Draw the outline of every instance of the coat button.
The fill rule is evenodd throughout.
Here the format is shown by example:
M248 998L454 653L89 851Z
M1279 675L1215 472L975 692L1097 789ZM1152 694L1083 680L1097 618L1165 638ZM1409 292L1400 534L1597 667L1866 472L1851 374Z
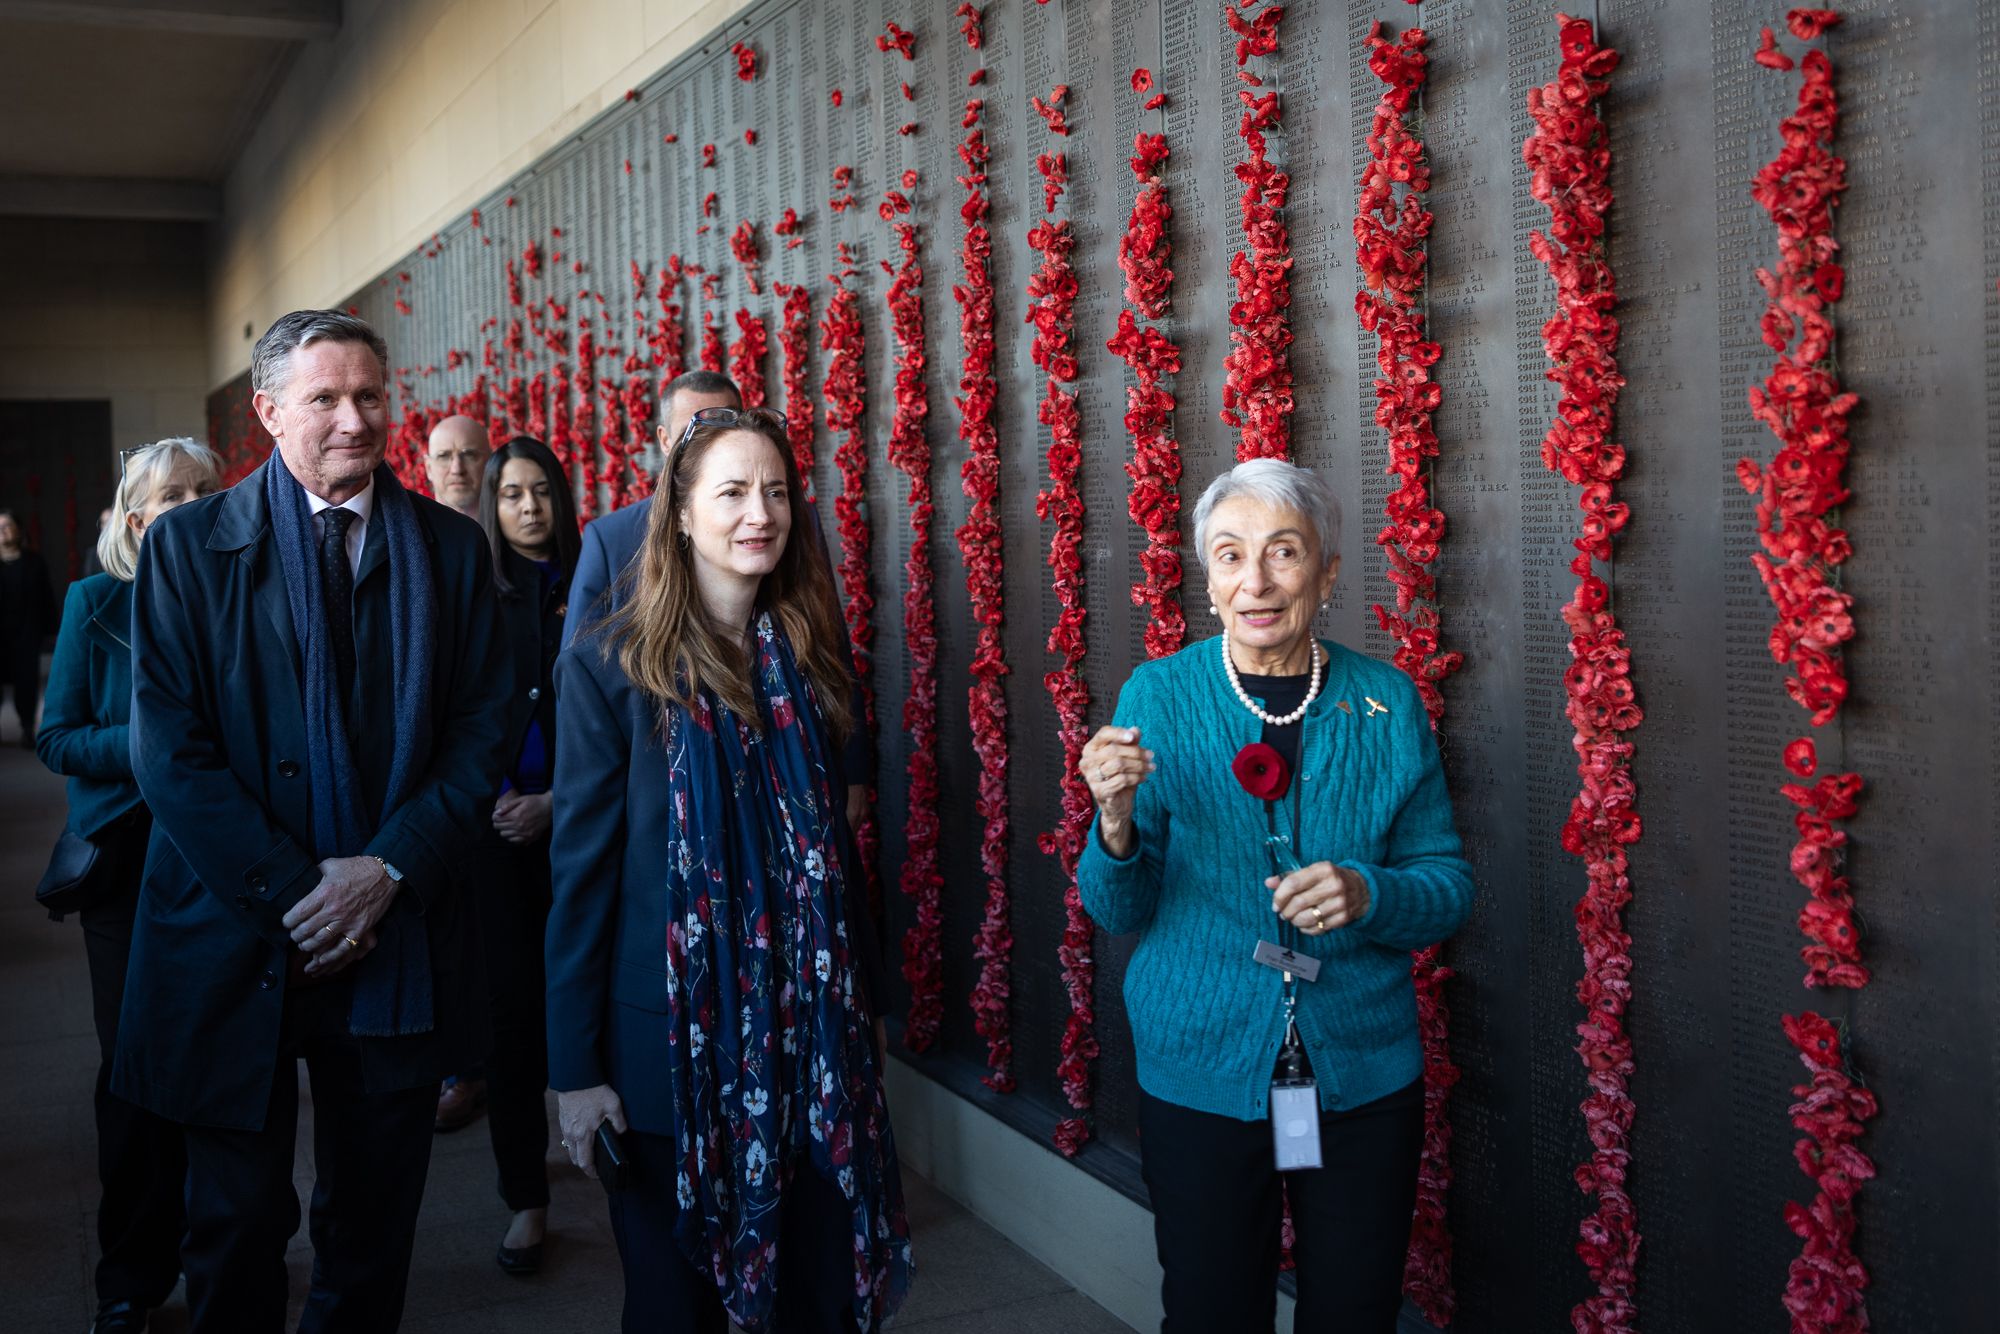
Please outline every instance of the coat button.
M540 699L541 693L539 686L529 688L528 697L532 702Z
M278 766L278 772L281 777L288 779L297 777L300 772L300 765L296 761L287 759L280 762Z
M246 876L246 883L251 890L262 891L266 885L265 877L254 873Z
M258 985L259 989L264 990L271 990L275 985L275 974L268 971L260 978Z

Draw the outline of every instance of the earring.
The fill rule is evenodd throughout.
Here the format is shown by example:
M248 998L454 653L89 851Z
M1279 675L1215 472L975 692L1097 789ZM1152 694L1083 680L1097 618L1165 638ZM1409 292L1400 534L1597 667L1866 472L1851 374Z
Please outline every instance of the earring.
M1212 616L1219 616L1219 609L1213 604L1211 604L1208 610Z
M686 550L690 544L690 537L686 530L682 530L677 533L676 538L677 544L682 550Z

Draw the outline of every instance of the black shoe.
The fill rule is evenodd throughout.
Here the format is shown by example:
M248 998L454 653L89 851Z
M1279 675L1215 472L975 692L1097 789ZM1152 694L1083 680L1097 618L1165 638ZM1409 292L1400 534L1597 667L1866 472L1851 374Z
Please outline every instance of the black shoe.
M543 1243L538 1243L520 1248L510 1248L504 1245L499 1247L496 1254L496 1263L501 1270L511 1276L528 1276L537 1273L541 1266Z
M147 1312L145 1308L127 1300L101 1302L88 1334L143 1334L147 1326Z

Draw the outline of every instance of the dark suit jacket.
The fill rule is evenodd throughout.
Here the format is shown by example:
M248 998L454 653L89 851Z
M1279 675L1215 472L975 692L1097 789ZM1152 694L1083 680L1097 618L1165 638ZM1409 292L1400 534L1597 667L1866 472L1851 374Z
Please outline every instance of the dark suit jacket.
M261 1128L278 1056L290 942L280 919L320 881L313 854L300 660L259 469L232 489L175 509L155 523L141 548L134 612L133 768L155 822L140 898L112 1083L116 1094L173 1120L229 1128ZM489 551L478 525L426 498L411 494L430 555L437 605L430 763L411 798L384 818L365 850L393 864L405 877L391 912L422 914L431 953L436 1024L429 1034L359 1040L367 1088L414 1088L481 1056L485 1040L484 985L469 913L456 891L452 868L466 863L491 815L509 674L494 607ZM372 811L386 789L393 708L385 534L379 517L368 529L354 596L360 711L354 722L363 790Z
M509 647L511 694L499 757L503 779L519 755L530 724L538 720L552 762L556 723L554 667L565 634L567 585L558 581L544 598L541 592L542 573L536 563L505 547L501 555L518 596L497 598L502 634Z
M617 582L638 555L646 533L652 500L651 496L591 521L583 530L579 560L570 584L570 608L563 634L563 647L567 649L583 629L605 618L621 604ZM841 782L846 785L874 783L875 767L874 744L862 723L866 701L860 683L859 664L849 644L850 670L856 680L850 695L851 716L858 721L840 753ZM833 564L817 509L809 503L801 506L811 538Z
M42 722L36 737L37 755L51 771L68 776L68 829L87 839L142 802L132 771L128 734L132 687L131 614L133 585L101 573L70 584L47 687Z
M553 902L546 939L550 1087L567 1092L609 1083L620 1095L630 1126L647 1133L674 1133L674 1102L662 1055L674 1040L667 1017L670 982L664 968L668 909L662 887L675 827L668 804L669 767L654 705L601 650L601 635L585 635L561 655L556 668L560 719L553 807ZM865 889L850 856L846 864L849 935L866 1000L878 1014L881 963L866 922Z

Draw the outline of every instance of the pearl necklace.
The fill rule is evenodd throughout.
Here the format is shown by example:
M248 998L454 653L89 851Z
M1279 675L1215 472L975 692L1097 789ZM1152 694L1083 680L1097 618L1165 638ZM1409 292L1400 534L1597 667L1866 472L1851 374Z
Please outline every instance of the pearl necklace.
M1275 716L1264 711L1244 689L1229 653L1226 634L1218 636L1225 673L1233 691L1244 707L1269 726L1287 726L1300 722L1319 693L1322 683L1322 654L1317 644L1313 645L1310 686L1304 700L1293 712L1282 716Z

